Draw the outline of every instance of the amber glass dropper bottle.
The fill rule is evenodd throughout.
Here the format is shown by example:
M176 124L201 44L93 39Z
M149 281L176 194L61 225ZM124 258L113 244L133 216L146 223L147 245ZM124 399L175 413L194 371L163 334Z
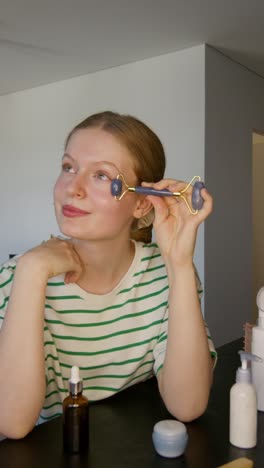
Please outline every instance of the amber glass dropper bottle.
M69 380L69 395L63 400L63 443L65 452L76 453L87 451L89 444L89 422L88 399L82 395L83 384L79 374L79 369L77 366L73 366L71 370L71 376Z

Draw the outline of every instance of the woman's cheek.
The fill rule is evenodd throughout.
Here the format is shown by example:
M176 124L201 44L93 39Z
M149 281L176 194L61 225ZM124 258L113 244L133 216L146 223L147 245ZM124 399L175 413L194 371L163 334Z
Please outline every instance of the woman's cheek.
M62 193L64 186L63 182L62 181L59 176L54 186L54 190L53 191L54 195L54 199L58 198L60 194L61 193Z

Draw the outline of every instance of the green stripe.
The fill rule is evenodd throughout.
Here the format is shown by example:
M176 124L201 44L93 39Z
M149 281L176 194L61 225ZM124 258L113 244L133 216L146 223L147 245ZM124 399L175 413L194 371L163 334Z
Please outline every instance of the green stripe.
M49 354L45 357L45 361L49 360L48 359L48 358L52 358L53 360L58 361L58 357L56 356L51 355L53 354Z
M128 382L126 382L123 386L119 387L98 386L88 386L83 388L83 390L92 390L107 391L118 392L122 390L131 384L134 380L139 379L144 376L151 373L148 371L147 371L135 377Z
M89 356L93 356L103 354L107 354L107 353L120 351L122 350L140 346L149 343L154 340L158 340L158 336L155 336L145 340L124 346L107 349L94 352L82 352L68 351L58 348L57 347L57 352L60 353L70 355Z
M162 363L158 368L156 372L156 377L163 366L165 364Z
M52 383L55 382L56 384L56 380L53 378L49 380L46 382L47 387L48 386Z
M83 341L87 342L92 341L98 341L107 339L126 334L133 333L139 331L148 329L163 322L162 318L149 324L141 327L131 328L133 329L128 329L112 333L112 334L105 335L94 337L80 337L64 335L59 335L51 333L51 336L54 338L65 340Z
M149 350L142 356L124 361L111 362L106 364L103 364L95 366L89 366L83 367L85 366L79 366L79 369L82 370L92 370L114 366L121 366L132 363L140 361L145 358L148 354L152 354L153 352L152 348L151 350ZM70 368L73 366L65 363L60 363L60 365L61 367Z
M165 268L165 265L163 264L159 265L158 266L143 270L140 271L133 274L133 277L135 277L144 273L152 272L153 271L163 268Z
M161 338L164 337L165 334L167 337L167 333L168 332L164 331L160 334L158 342L160 342ZM164 323L168 321L168 318L164 320Z
M42 406L44 407L41 409L46 410L58 405L61 406L62 406L62 403L59 401L56 402L46 406Z
M51 283L53 282L48 282L47 285L50 286L65 286L65 283L63 282L55 282Z
M70 296L46 296L46 299L49 300L61 300L78 299L83 300L83 298L77 295L72 295Z
M59 392L67 393L68 391L68 389L66 389L58 388L58 389L51 392L45 396L46 399L55 394L59 394Z
M3 303L0 307L0 309L4 309L6 305L6 304L9 300L9 296L7 296L6 298L5 296Z
M120 387L114 387L98 386L91 386L87 387L83 387L84 392L86 390L96 390L107 391L118 392L120 391Z
M54 341L44 341L44 346L49 345L51 345L55 346L55 345Z
M146 257L143 257L141 260L141 262L148 261L148 260L152 260L152 259L161 257L161 254L159 253L157 254Z
M158 339L158 343L162 343L161 342L166 340L167 338L167 334L162 337Z
M119 379L131 377L135 373L134 371L128 374L103 374L86 377L83 378L83 381L106 378L113 379ZM147 365L153 365L154 361L155 360L150 360L141 364L137 369L138 369ZM63 381L67 381L70 379L67 377L63 377ZM148 372L153 369L152 368L152 366L151 369Z
M122 374L116 375L118 374L112 374L98 375L90 377L83 378L83 381L95 379L105 378L109 378L118 379L131 377L135 373L134 371L128 374ZM143 363L136 369L138 369L147 365L151 364L151 366L153 365L154 361L155 360L151 360ZM146 372L147 373L152 370L152 367ZM66 378L62 380L67 380L67 378Z
M160 290L147 295L142 296L137 298L131 299L128 300L123 303L112 306L106 307L102 309L94 310L79 309L69 310L58 310L46 304L45 305L46 308L54 310L56 313L61 314L79 313L94 314L98 314L107 311L121 308L125 306L127 304L141 301L158 295L162 293L168 289L169 287L167 284L165 287Z
M158 247L157 243L148 243L150 244L145 244L144 243L143 248L151 248L152 247L157 248Z
M146 310L147 311L124 315L112 320L99 322L97 323L89 323L75 324L77 323L72 324L57 320L52 320L45 318L45 322L52 324L58 324L71 327L87 327L102 326L106 325L126 319L144 315L155 311L162 307L167 306L167 301L165 301L157 306Z
M5 282L1 284L0 283L0 288L2 288L8 284L13 280L14 274L12 273L9 279Z
M47 417L43 417L45 416L40 415L40 418L46 421L51 420L59 416L61 416L61 413L55 413L57 414Z
M150 370L136 376L131 379L130 381L123 385L122 390L132 383L133 381L143 377L144 376L148 375L149 373L149 376L152 372L152 369L150 369Z
M93 352L71 351L67 351L60 348L57 348L57 352L60 353L70 355L89 356L93 356L101 354L106 354L110 352L115 352L121 350L128 349L134 347L140 346L144 344L150 343L151 341L155 340L159 337L157 335L146 340L119 347ZM54 342L52 341L45 341L44 343L44 347L47 345L52 345L56 347ZM130 360L126 362L133 362L133 360ZM49 354L48 357L53 357L53 356ZM70 367L72 366L68 366L64 365L64 367ZM58 357L55 358L58 362ZM164 340L162 339L159 341L161 342ZM110 363L111 366L114 363ZM62 362L60 365L63 366ZM44 359L47 360L47 357ZM150 352L154 351L152 350L153 351L148 351ZM105 367L106 365L102 366Z
M51 366L50 365L47 369L47 371L53 371L53 373L57 376L62 378L62 374L60 372L56 372L54 368Z
M11 268L11 270L15 270L16 268L16 266L12 266L10 265L6 267L2 267L0 270L0 275L3 271L8 270L8 272Z
M150 281L146 282L139 283L135 284L130 288L124 289L118 292L120 293L117 294L125 293L130 291L135 288L149 285L154 283L154 282L162 280L167 278L167 275L159 277L157 277Z

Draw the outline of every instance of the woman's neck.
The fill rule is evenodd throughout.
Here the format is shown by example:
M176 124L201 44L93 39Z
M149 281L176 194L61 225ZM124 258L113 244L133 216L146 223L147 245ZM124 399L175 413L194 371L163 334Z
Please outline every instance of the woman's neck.
M122 242L119 238L118 242L114 241L105 242L92 242L76 240L73 240L74 246L83 263L84 268L83 273L77 283L81 288L93 294L108 294L120 282L128 270L133 260L135 252L135 247L133 242L127 239Z

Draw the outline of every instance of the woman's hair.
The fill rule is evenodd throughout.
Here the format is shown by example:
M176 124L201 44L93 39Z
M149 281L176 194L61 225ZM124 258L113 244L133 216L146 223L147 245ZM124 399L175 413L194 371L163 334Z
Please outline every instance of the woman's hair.
M66 139L65 146L66 148L71 137L76 131L92 127L97 127L112 134L130 151L134 165L134 170L140 185L142 181L151 182L156 182L162 179L164 175L166 162L163 146L157 135L145 124L133 116L107 111L99 113L93 114L74 127ZM132 224L131 235L132 239L148 243L152 240L152 231L153 209L148 217L150 221L150 226L148 220L137 220Z

